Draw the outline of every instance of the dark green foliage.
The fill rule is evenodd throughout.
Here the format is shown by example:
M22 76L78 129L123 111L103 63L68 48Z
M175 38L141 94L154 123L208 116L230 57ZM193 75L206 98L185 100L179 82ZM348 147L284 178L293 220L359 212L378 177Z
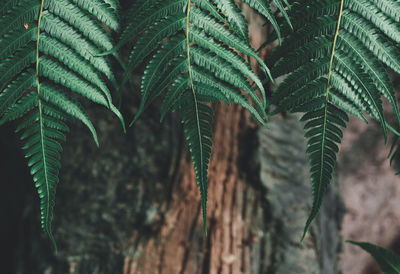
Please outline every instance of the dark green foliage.
M393 274L400 273L400 257L392 252L392 251L386 249L369 243L363 242L347 241L350 243L354 245L356 245L360 247L366 251L371 255L373 256L375 260L378 264L383 274Z
M141 105L133 123L151 103L165 91L164 104L162 114L162 119L170 109L180 111L187 141L191 154L201 194L205 229L206 231L206 209L208 180L207 171L211 154L212 138L212 111L208 103L224 101L228 103L232 101L248 109L259 122L265 125L265 110L266 98L264 88L258 76L253 71L248 61L237 52L257 60L266 75L270 75L269 70L249 43L247 23L239 8L233 0L219 0L215 1L201 0L150 0L148 1L135 1L126 15L126 24L117 47L105 54L113 52L130 40L134 41L127 67L127 78L131 72L150 57L143 75L141 88L142 96ZM244 1L272 21L278 32L278 26L267 1ZM253 81L262 94L261 98L257 95L256 90L249 80ZM284 14L284 7L281 1L274 1Z
M68 132L67 120L74 118L84 123L92 133L94 140L98 144L96 132L85 111L71 94L73 92L110 109L123 121L122 116L113 104L107 82L115 81L107 58L92 55L112 48L114 43L99 21L116 31L119 25L116 14L117 1L111 0L106 1L98 0L85 1L73 0L12 0L5 3L0 10L0 22L2 26L0 34L0 124L21 118L17 131L21 136L31 172L40 197L41 205L41 223L44 231L55 245L51 229L56 188L60 166L61 143L66 139L64 134Z
M400 73L400 50L398 46L400 35L399 10L396 0L381 1L363 0L324 0L320 1L299 0L291 2L290 17L295 30L291 32L288 27L282 27L284 39L281 47L276 48L268 60L274 65L271 71L274 78L289 74L275 90L269 103L278 106L270 115L283 111L292 112L305 112L303 119L309 121L306 125L307 132L305 137L309 139L307 151L309 155L313 190L313 207L305 228L305 232L319 211L325 191L331 180L340 141L342 137L341 127L344 127L348 117L340 109L365 121L364 113L378 121L382 127L385 138L389 127L385 120L381 96L385 97L390 103L399 123L400 115L392 83L386 70L386 66Z
M117 84L106 55L115 53L125 45L129 44L129 58L122 86L128 81L132 72L144 65L141 87L142 99L132 125L156 98L164 94L161 121L170 110L180 112L201 196L205 230L207 213L208 167L211 155L213 113L211 103L233 102L246 108L264 126L268 117L280 112L304 113L301 119L304 125L313 191L313 206L305 227L303 238L313 220L317 215L327 188L332 178L340 143L343 136L342 130L349 120L347 114L351 114L367 122L365 115L377 121L381 125L386 141L389 130L395 131L385 120L382 96L388 100L400 126L400 113L388 69L400 74L400 6L397 0L290 0L241 0L266 18L274 29L273 39L282 40L282 45L274 49L268 59L270 70L250 44L246 19L234 0L135 0L120 21L118 0L5 0L0 10L0 125L18 119L17 131L21 136L31 172L41 200L42 228L54 243L51 231L55 194L60 166L61 145L69 129L66 123L74 118L86 124L98 145L96 132L90 119L76 98L80 95L111 110L123 122L123 118L112 102L109 86ZM275 90L268 102L263 84L250 65L250 59L256 59L267 80L282 77L283 81ZM368 244L355 243L372 253L381 263L382 269L392 266L394 255ZM120 32L119 42L114 46L110 31ZM397 139L391 150L392 161L398 155ZM266 109L273 105L277 106L267 116Z
M318 205L322 204L322 200L332 176L336 163L336 155L339 150L338 143L340 143L343 136L341 128L346 126L348 119L346 113L339 109L329 102L324 104L325 103L321 100L315 104L323 106L321 108L307 112L301 119L301 121L306 122L304 128L306 132L305 136L308 140L307 154L309 155L310 168L311 177L313 184L314 205ZM310 216L316 216L320 206L313 206ZM311 224L312 218L309 218L305 227L307 227Z

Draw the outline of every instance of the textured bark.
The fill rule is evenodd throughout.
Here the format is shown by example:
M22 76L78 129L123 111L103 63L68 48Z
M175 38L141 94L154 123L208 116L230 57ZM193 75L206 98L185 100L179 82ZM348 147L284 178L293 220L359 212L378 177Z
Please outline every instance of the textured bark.
M329 210L324 210L319 225L314 226L310 235L301 247L299 241L309 209L310 192L302 132L297 120L293 118L277 119L271 123L271 130L246 128L246 115L237 107L228 108L224 106L217 108L214 139L215 147L210 168L209 215L209 236L206 240L202 232L199 194L194 182L194 175L186 158L182 159L180 170L183 172L179 183L173 188L172 201L166 212L164 224L154 238L142 240L135 251L137 253L125 259L124 274L145 273L337 273L338 225L340 212L335 199L330 199ZM336 198L331 192L328 196Z
M31 199L26 203L25 227L20 241L18 273L105 273L282 273L338 273L337 252L339 248L338 232L341 208L335 192L328 192L329 206L322 210L321 218L313 226L303 245L299 243L305 221L310 208L310 188L301 126L295 117L278 118L270 122L271 129L258 129L248 122L247 113L237 106L217 106L216 111L214 149L210 169L209 214L208 238L204 237L200 205L200 196L186 149L179 140L180 132L176 133L177 121L173 116L165 126L160 126L152 115L145 117L128 136L121 136L119 126L113 117L105 116L98 125L101 129L102 149L97 150L83 128L75 128L76 133L65 147L61 183L58 189L54 230L60 251L59 256L54 256L46 239L40 236L37 199Z

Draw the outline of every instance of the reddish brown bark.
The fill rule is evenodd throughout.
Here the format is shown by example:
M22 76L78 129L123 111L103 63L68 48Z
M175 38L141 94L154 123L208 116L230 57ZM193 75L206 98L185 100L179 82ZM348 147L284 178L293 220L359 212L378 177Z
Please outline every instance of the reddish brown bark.
M245 253L245 245L250 244L253 239L249 239L248 230L241 215L243 199L243 182L239 177L237 166L239 146L238 142L240 133L246 125L244 112L239 106L216 106L214 142L214 148L209 170L208 222L208 239L202 232L203 227L200 206L200 194L195 182L195 178L192 166L186 157L182 157L180 165L180 178L173 188L172 199L164 213L164 222L159 232L151 239L140 244L141 255L134 259L127 257L125 261L124 274L143 273L165 273L202 273L207 269L208 273L241 273L246 268Z
M213 151L209 169L208 222L208 238L202 232L203 224L200 205L200 194L195 182L195 177L192 165L186 156L181 158L179 167L180 173L179 178L172 191L172 201L165 206L163 223L158 234L148 241L142 241L139 248L142 254L135 258L125 258L124 274L143 273L154 273L157 268L159 273L191 273L218 273L222 274L233 273L250 273L250 253L247 247L257 240L249 230L249 225L242 215L245 201L244 193L245 183L240 177L237 164L239 155L239 137L249 125L248 114L238 105L221 105L215 107L214 137ZM265 39L267 32L262 17L256 15L246 6L241 4L249 21L252 44L257 47L261 45Z

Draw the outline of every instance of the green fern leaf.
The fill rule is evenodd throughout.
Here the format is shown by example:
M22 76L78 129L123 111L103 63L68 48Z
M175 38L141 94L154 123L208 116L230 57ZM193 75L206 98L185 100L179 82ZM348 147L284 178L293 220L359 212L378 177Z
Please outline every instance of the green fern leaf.
M343 136L343 134L340 128L346 126L345 122L348 122L348 118L345 112L344 112L325 100L325 104L322 108L308 112L300 120L306 122L304 129L307 130L305 137L309 139L307 151L309 157L311 177L313 184L313 206L305 227L304 234L307 232L309 226L318 213L323 197L332 178L332 174L336 164L336 155L339 150L338 143L340 143Z
M267 1L261 0L244 0L243 2L247 4L251 7L256 10L265 17L267 18L267 19L272 25L277 35L279 40L280 40L281 36L280 29L278 24L269 6L269 2L268 4ZM277 1L280 8L283 8L281 4L283 4L281 2ZM286 12L284 17L288 18Z
M206 219L206 209L208 185L207 172L211 154L212 138L212 110L207 103L233 102L244 106L259 121L264 125L266 116L265 110L266 98L264 87L258 76L252 69L249 61L238 52L256 60L266 75L270 75L269 69L249 44L247 25L244 17L234 0L219 0L215 1L201 0L150 0L148 1L135 1L125 15L126 21L120 40L116 47L100 55L113 53L130 40L134 42L126 72L125 83L131 72L140 66L145 60L149 60L143 75L141 87L142 97L141 103L132 123L133 124L153 101L165 92L161 117L161 121L169 110L178 111L182 114L182 120L196 174L198 187L200 188L205 230L207 226ZM264 3L263 6L252 5L261 13L263 7L270 7ZM270 13L270 20L276 20ZM261 94L257 93L255 85Z
M400 257L389 250L372 244L371 243L363 242L347 241L347 242L360 247L364 250L368 252L375 260L378 264L383 274L391 274L400 273Z
M0 21L2 25L0 36L0 125L10 121L21 119L16 132L21 132L21 136L31 172L40 197L41 219L42 228L56 247L51 228L58 175L60 167L61 142L66 140L65 134L70 130L65 122L73 118L85 124L92 134L97 145L98 141L96 131L85 110L64 90L67 89L111 110L123 121L121 114L113 104L107 82L114 82L109 61L104 57L96 57L92 55L113 48L113 42L110 36L104 29L100 22L115 30L119 25L115 11L117 7L115 0L103 1L97 0L85 1L49 0L45 1L35 0L10 0L2 7Z
M116 1L110 1L106 3L102 0L70 0L80 8L94 15L98 20L111 29L115 31L119 30L119 22L116 12L115 14Z
M394 0L382 0L377 2L376 1L377 8L378 6L381 10L383 12L389 17L390 17L397 22L400 22L400 4L398 1Z
M269 59L274 65L271 71L274 78L289 74L275 90L269 103L278 106L270 115L283 111L294 112L307 112L303 119L308 121L306 137L309 141L308 152L310 161L313 190L313 204L310 216L307 220L304 233L306 233L312 221L316 216L321 205L324 194L331 180L336 161L336 155L342 135L340 127L344 127L347 117L342 110L359 118L366 122L365 114L378 121L382 128L386 140L388 128L392 130L385 120L382 96L388 99L400 125L400 115L393 87L385 66L399 73L400 48L398 47L400 30L398 15L398 4L394 1L348 0L323 0L319 1L303 0L292 1L289 13L294 29L293 33L286 25L281 27L284 39L281 46L274 50Z
M212 122L213 112L211 108L202 102L202 96L197 94L193 90L192 94L186 92L178 102L181 113L186 138L192 157L192 161L195 169L197 181L198 183L202 199L201 200L203 210L204 222L204 230L207 235L207 224L206 220L207 214L207 206L208 178L208 167L211 154L212 140Z
M247 26L247 22L244 16L239 9L234 1L228 0L217 0L215 2L218 8L221 12L223 14L224 14L230 24L229 24L237 35L243 39L247 41L249 40L249 36Z

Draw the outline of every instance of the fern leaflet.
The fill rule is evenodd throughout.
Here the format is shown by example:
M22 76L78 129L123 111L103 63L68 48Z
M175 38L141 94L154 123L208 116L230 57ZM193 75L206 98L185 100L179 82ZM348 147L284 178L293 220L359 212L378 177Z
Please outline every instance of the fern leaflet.
M150 60L146 67L141 84L142 99L139 109L132 122L133 124L147 107L165 91L165 94L161 117L163 118L169 110L180 111L187 141L191 154L201 195L205 232L207 227L206 218L207 214L206 209L208 182L207 170L211 154L213 112L208 103L224 101L237 103L248 109L255 118L265 125L265 110L266 101L265 91L261 81L248 62L238 52L256 60L266 75L271 75L268 68L250 45L246 21L234 0L219 0L215 1L201 0L150 0L148 1L135 1L126 15L127 20L119 42L115 48L102 55L112 53L132 39L135 42L130 55L126 77L150 56ZM265 11L269 9L264 1L244 1L275 22L275 17ZM251 82L260 90L261 96L257 94L256 90ZM279 1L275 1L280 3L283 11L285 6Z
M294 112L306 112L303 120L309 121L306 125L307 132L305 137L309 139L307 152L309 153L313 191L313 206L305 227L303 238L313 220L316 216L322 203L323 196L331 180L336 161L336 156L342 136L341 127L345 127L347 116L342 110L365 121L364 113L379 122L387 140L387 131L392 129L385 120L381 95L389 100L399 123L400 115L393 87L385 66L389 67L399 73L400 50L398 46L400 31L396 9L396 1L388 1L384 3L368 0L325 0L319 1L297 0L291 2L291 8L289 12L295 31L291 32L288 27L282 26L284 40L281 47L275 48L268 62L275 63L271 71L274 78L289 74L285 80L276 88L268 105L275 104L277 107L270 115L283 111ZM388 6L393 6L393 10L389 11Z
M14 0L7 3L0 13L0 22L3 26L0 33L0 125L23 117L16 131L22 133L21 140L23 140L29 167L39 194L41 203L41 222L43 231L48 235L56 248L54 238L51 231L56 188L60 166L61 142L65 141L65 135L69 130L66 122L72 118L79 120L88 127L97 145L98 143L96 131L86 112L76 100L65 90L68 89L110 109L116 114L123 124L123 119L116 107L112 104L110 92L105 77L110 82L114 81L109 62L103 57L95 57L91 54L113 48L113 41L97 20L114 29L118 29L118 22L115 14L116 2L112 0L105 1L95 0L90 1L48 0ZM114 3L114 9L107 3Z
M346 241L349 243L358 246L370 254L375 260L378 264L383 274L396 274L400 273L400 257L396 254L389 250L366 242Z

